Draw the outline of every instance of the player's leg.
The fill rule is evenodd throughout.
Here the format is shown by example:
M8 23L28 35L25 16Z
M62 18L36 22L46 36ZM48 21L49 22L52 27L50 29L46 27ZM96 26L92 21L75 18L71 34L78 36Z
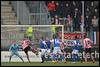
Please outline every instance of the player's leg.
M21 56L17 53L14 54L17 56L24 62L24 61Z
M65 58L63 54L61 56L61 61L64 62L65 62Z
M58 62L62 61L63 57L62 58L62 53L60 47L58 47L58 59L61 59L57 61L60 61Z
M65 47L62 51L63 54L61 55L63 55L62 58L64 61L64 63L68 62L66 60L66 56Z
M75 63L76 59L76 50L73 50L72 52L72 56L71 59L72 57L72 62Z
M52 50L48 49L47 48L47 52L48 60L50 60L50 51Z
M40 57L42 58L42 62L41 63L45 62L44 61L45 56L43 55Z
M91 55L92 50L93 49L89 48L90 57L93 63L95 62L94 57L94 55Z
M40 63L43 63L45 58L45 54L46 50L45 49L41 49L41 54L42 62Z
M61 56L61 60L63 63L64 59L64 51L62 49L61 52L62 52L60 56Z
M78 54L79 52L80 51L76 50L76 57L75 61L79 61L80 58Z
M47 50L47 54L50 55L50 51L52 50L48 49Z
M57 54L55 52L53 56L53 61L51 62L57 62Z
M25 52L27 56L28 61L30 62L29 55L28 56L28 51L25 51Z
M84 52L83 48L80 48L80 53L82 53L82 57L80 57L80 60L82 64L84 59L83 56L83 52Z
M72 54L72 62L75 63L75 54Z
M9 60L10 63L12 57L14 54L15 53L11 53Z
M54 54L53 58L53 62L57 62L57 50L58 52L57 47L54 47L53 54Z
M31 48L29 46L25 48L24 51L27 56L28 61L30 62L29 55L28 54L28 50Z
M85 62L89 61L87 59L88 48L85 48Z
M43 62L44 62L46 57L47 51L47 49L44 49L44 53Z

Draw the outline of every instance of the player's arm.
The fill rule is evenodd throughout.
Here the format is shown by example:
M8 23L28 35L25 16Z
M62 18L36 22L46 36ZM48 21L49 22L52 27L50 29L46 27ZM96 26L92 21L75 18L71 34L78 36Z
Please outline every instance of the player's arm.
M89 39L89 40L92 46L93 43L94 44L92 40Z
M11 52L12 46L12 44L9 49L10 53Z
M51 46L51 51L53 49L54 45L54 40L50 40L51 44L50 48Z
M22 45L17 44L19 50L20 50L24 49L22 47Z
M19 41L19 49L23 49L22 46L23 42L21 41Z
M45 41L41 42L44 44L47 49L47 45Z
M19 45L22 45L22 41L19 41Z
M60 42L60 48L62 48L63 42Z
M30 45L28 46L32 45L32 42L30 40L26 40L26 41L28 44L26 45Z

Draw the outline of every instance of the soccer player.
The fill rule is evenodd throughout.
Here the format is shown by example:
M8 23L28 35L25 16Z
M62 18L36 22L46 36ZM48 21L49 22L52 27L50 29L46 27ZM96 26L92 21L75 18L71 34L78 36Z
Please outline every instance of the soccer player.
M21 44L24 51L27 56L28 61L30 62L28 52L31 48L30 46L31 44L30 40L29 40L25 38L23 40L22 38Z
M19 52L17 52L20 47L18 44L17 45L15 41L13 41L11 46L10 46L9 50L11 53L9 60L9 62L10 62L13 55L14 55L18 56L24 63L24 61L20 55L17 53Z
M64 59L66 59L65 54L66 54L64 50L65 50L65 43L63 42L61 42L60 47L62 53L61 54L60 53L62 62L65 62L66 64L66 60Z
M47 39L49 38L47 36L46 38L47 50L48 55L50 55L51 49L51 40Z
M50 56L51 50L51 40L47 37L46 36L46 40L47 48L47 55L46 55L48 59L49 60L50 60Z
M55 54L56 57L57 55L62 53L60 48L60 41L59 38L57 37L57 35L54 35L54 39L53 42L54 42L54 49L53 52ZM56 61L58 61L57 59ZM58 59L58 58L57 58ZM55 61L55 60L54 60Z
M94 60L93 56L91 56L91 52L92 44L93 44L92 40L88 39L90 38L86 38L84 39L84 43L85 55L85 62L87 62L87 53L89 53L90 55L91 60L92 58L92 60L94 64Z
M80 48L79 42L77 38L77 36L75 37L74 46L72 46L72 59L73 63L74 63L80 59L78 55Z
M32 38L33 34L32 36L33 30L32 26L29 26L25 33L25 37L29 39L31 42L32 40Z
M45 58L45 54L47 50L46 51L47 45L43 37L42 38L40 41L40 46L41 54L42 62L40 63L43 63Z

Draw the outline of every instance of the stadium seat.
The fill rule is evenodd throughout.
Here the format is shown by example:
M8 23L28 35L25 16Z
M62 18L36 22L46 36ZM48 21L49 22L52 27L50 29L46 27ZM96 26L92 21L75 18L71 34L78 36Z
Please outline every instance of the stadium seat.
M1 1L1 14L2 24L6 25L4 24L9 25L11 24L12 26L13 24L17 24L16 19L16 17L14 11L13 12L12 7L9 1Z

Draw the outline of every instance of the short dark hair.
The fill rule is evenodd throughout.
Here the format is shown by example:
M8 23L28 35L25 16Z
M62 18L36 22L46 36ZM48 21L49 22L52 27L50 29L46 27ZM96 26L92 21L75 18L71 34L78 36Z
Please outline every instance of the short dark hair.
M44 40L44 37L42 35L41 39Z

